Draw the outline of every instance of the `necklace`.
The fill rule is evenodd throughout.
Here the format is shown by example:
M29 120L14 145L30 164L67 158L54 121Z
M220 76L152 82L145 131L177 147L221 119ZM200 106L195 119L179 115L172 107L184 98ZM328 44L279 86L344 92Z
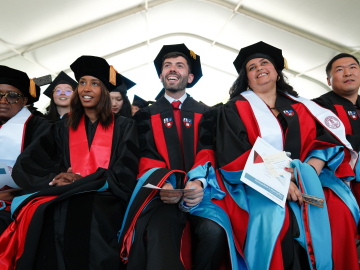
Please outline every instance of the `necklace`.
M267 105L269 109L273 110L277 108L273 107L273 108L266 104Z

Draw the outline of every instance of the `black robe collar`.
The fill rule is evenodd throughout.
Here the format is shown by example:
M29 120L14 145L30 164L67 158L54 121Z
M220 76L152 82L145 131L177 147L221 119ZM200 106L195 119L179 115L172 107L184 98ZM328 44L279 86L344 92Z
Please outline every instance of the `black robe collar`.
M170 166L170 169L173 169L189 171L194 164L195 154L195 148L197 141L195 143L194 127L195 113L202 114L209 108L206 105L196 101L188 95L181 107L181 123L183 146L184 160L182 157L182 152L180 142L178 135L172 106L168 100L164 97L160 98L159 100L149 107L151 115L160 114L161 121L163 126L162 129L153 126L153 133L155 137L159 131L164 133ZM165 127L164 122L165 118L172 118L173 123L171 128ZM184 123L184 119L191 119L193 124L189 127L186 127Z
M291 159L300 158L301 152L301 145L302 147L301 138L301 133L299 120L298 115L296 111L291 105L298 103L295 101L290 99L286 96L282 94L278 93L276 101L275 106L278 110L286 122L286 130L283 130L285 141L284 150L291 153ZM291 117L287 112L291 111L294 113ZM284 129L283 124L282 127Z

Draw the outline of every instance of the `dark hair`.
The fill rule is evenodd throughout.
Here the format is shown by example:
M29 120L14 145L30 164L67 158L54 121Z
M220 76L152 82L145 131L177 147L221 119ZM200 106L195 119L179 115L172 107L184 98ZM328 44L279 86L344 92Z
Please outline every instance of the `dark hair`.
M248 80L246 72L247 71L243 68L240 72L238 77L233 84L229 91L230 96L230 100L231 99L237 96L248 89ZM293 87L286 82L287 78L282 72L282 71L277 70L277 72L280 78L276 83L276 90L283 93L287 93L293 96L297 97L298 93L293 89Z
M161 71L162 71L164 63L165 60L171 58L176 58L180 56L186 59L188 67L189 75L191 72L191 62L188 57L184 54L180 52L171 52L166 54L165 54L162 59L161 67Z
M325 70L326 70L327 77L330 77L330 72L332 68L332 64L337 60L341 58L343 58L350 57L354 59L359 66L359 62L356 57L350 54L345 53L341 53L332 58L328 64L327 65Z
M100 123L106 130L109 126L114 120L111 108L111 101L109 92L104 84L100 80L101 95L99 103L97 104L96 111ZM68 126L75 130L77 129L79 124L82 117L85 112L79 97L78 90L78 86L77 86L72 96L70 104L70 112L69 117Z
M48 112L46 116L45 117L49 120L54 121L52 122L56 122L60 115L59 114L57 110L57 106L54 101L53 95L52 94L50 104L48 108Z
M122 97L123 103L121 108L118 114L125 117L130 118L132 117L131 108L131 104L129 100L126 92L120 92L120 93Z
M52 121L55 122L59 119L60 115L58 112L57 107L54 100L54 92L53 90L50 99L50 105L48 107L48 112L46 116L45 116L47 119ZM66 84L70 86L72 90L74 90L72 86L66 82L63 82Z

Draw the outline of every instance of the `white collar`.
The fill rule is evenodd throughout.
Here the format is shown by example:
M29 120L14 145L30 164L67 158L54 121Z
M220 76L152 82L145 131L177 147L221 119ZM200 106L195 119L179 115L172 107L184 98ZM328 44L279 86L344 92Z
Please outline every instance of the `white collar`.
M175 99L171 97L165 93L164 96L169 102L170 104L175 101L180 101L181 103L180 107L181 106L182 106L183 103L187 97L187 95L185 92L183 96L178 99Z

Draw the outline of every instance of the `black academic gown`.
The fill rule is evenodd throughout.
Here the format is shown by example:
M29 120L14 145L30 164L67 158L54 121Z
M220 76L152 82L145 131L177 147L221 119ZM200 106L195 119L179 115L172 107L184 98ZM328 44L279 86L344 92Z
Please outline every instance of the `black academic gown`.
M358 111L360 107L360 96L358 96L356 103L356 108L352 102L347 99L336 94L335 92L331 91L313 100L313 101L317 103L323 107L329 109L335 113L341 120L345 124L346 137L352 146L354 150L360 152L360 116L355 114L357 109Z
M356 234L360 232L360 223L356 229L356 224L353 219L349 210L342 201L336 197L329 196L329 188L325 192L330 219L330 223L332 231L332 244L338 248L333 250L333 257L335 268L354 269L358 269L358 258L357 251L354 240ZM359 112L360 104L360 97L359 95L355 104L354 104L349 100L331 91L313 100L323 107L331 110L337 115L345 126L346 138L356 152L360 152L360 116ZM359 206L360 204L360 186L359 171L360 167L358 163L356 167L355 172L357 179L350 182L351 190ZM344 222L337 222L340 220Z
M46 132L50 131L53 125L51 122L41 117L38 117L33 115L29 120L26 125L23 146L23 150L24 150L37 138L44 132ZM3 232L8 226L12 221L11 217L10 216L10 211L5 210L1 210L0 213L0 236ZM24 193L20 192L15 192L14 196L15 195L21 195ZM5 143L7 142L2 142Z
M216 139L216 145L218 166L224 171L231 172L239 172L243 170L250 151L257 137L260 136L254 115L249 104L246 99L238 95L221 108L218 120ZM280 112L277 118L282 128L284 141L284 151L291 152L291 159L298 159L303 162L309 153L309 149L320 148L324 145L342 145L337 139L308 113L302 104L290 99L286 96L278 93L275 105L276 109ZM283 265L284 269L308 269L308 265L306 253L295 240L299 235L299 228L291 207L287 204L288 213L286 218L288 221L288 230L284 226L281 232L283 237L281 243L275 244L281 246L281 251L282 255L276 258L282 258L275 262ZM230 182L223 174L220 186L223 191L228 194L221 200L216 203L224 209L233 209L228 214L233 223L237 223L236 227L233 231L242 246L245 241L249 217L247 212L238 207L229 191L226 187ZM260 257L265 254L259 254Z
M119 269L120 265L119 248L117 237L128 201L135 185L138 165L138 149L136 128L133 120L122 117L115 117L110 163L108 169L100 168L95 172L71 184L60 187L50 187L49 183L59 172L65 172L71 167L69 149L69 130L67 126L67 117L56 123L53 132L41 137L37 144L23 152L14 167L14 180L21 187L31 192L40 191L26 199L17 209L20 209L35 197L57 195L55 199L43 204L37 208L32 218L26 235L24 251L17 263L17 269ZM97 123L92 124L89 120L85 119L88 141L90 146L95 134ZM103 189L107 191L96 192Z
M176 182L172 183L175 188L184 188L184 175L196 166L204 165L208 162L214 163L213 143L216 111L212 110L206 105L196 101L188 95L181 107L181 121L183 148L183 155L177 130L172 106L165 97L160 98L157 102L137 112L134 117L137 122L141 155L138 178L142 177L150 170L154 168L160 168L149 176L145 182L160 186L164 183L167 172L175 170L183 173L176 173ZM177 204L166 205L156 196L143 211L142 207L145 201L154 197L150 189L140 189L133 201L121 235L120 242L128 252L130 248L124 242L124 238L132 229L131 224L135 221L135 236L128 259L128 269L170 269L184 269L179 256L180 251L181 239L186 222L186 214L179 210ZM207 173L205 169L203 177L206 178ZM153 245L160 245L156 248L150 247ZM146 234L147 241L143 241ZM144 260L137 260L140 256ZM208 231L212 230L209 224ZM157 239L151 238L155 235ZM175 251L174 246L178 247Z

